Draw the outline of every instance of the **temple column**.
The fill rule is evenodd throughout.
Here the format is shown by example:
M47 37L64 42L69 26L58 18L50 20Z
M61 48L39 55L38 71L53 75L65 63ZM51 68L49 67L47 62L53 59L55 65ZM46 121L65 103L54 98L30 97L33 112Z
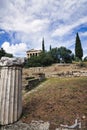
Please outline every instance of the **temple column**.
M13 64L10 66L6 65L8 66L2 66L1 68L0 83L0 125L4 125L8 124L13 123L19 119L21 115L22 111L22 67L18 65L17 66L17 62L15 66L15 64Z

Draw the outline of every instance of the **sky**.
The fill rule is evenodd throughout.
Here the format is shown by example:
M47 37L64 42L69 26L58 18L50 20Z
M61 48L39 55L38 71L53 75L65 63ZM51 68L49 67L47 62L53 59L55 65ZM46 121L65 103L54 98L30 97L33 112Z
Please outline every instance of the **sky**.
M87 56L87 0L0 0L0 47L1 47L8 53L12 53L14 56L19 57L26 57L26 51L30 50L31 49L42 49L42 39L44 38L45 45L45 49L49 51L50 44L52 48L59 47L63 46L69 49L74 53L75 47L75 42L76 34L78 31L81 42L83 50L84 57Z

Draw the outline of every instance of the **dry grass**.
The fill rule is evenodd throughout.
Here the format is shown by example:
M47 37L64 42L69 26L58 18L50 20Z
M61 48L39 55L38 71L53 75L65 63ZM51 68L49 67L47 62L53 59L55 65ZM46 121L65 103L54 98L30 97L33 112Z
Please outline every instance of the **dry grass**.
M38 86L33 90L32 90L24 95L26 96L23 97L23 110L22 121L25 122L29 123L30 122L33 120L39 120L50 121L51 125L51 129L53 129L57 126L62 123L65 124L72 124L75 119L77 115L77 114L81 117L85 114L87 118L87 77L80 77L76 78L76 77L74 78L50 78L45 81ZM86 123L87 119L86 121L83 121Z

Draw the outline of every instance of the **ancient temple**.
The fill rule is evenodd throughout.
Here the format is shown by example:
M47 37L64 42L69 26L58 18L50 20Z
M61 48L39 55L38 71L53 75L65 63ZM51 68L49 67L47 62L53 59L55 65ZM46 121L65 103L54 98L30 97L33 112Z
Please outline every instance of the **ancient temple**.
M25 53L27 53L27 58L30 58L32 56L39 56L41 52L41 50L36 50L32 49L30 50L29 50Z

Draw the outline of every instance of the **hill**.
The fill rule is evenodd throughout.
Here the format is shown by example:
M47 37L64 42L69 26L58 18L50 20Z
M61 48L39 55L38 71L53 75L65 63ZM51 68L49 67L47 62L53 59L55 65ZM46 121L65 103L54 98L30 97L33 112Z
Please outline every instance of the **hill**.
M37 87L30 91L24 94L23 99L23 110L22 121L28 123L29 123L33 120L40 120L49 121L51 125L52 126L50 126L52 130L57 127L61 124L66 124L70 125L74 123L74 121L78 115L82 122L82 127L87 127L87 77L74 77L68 78L70 77L64 78L66 77L61 78L55 77L49 77L44 81L40 83ZM86 117L84 120L83 117ZM68 69L63 68L66 70Z

